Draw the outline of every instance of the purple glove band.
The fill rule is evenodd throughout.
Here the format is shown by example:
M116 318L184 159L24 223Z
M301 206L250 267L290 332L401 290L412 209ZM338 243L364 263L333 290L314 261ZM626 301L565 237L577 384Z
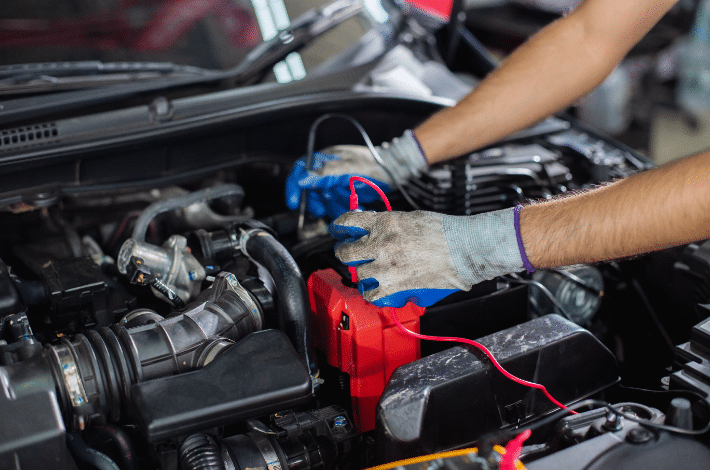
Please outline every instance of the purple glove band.
M516 235L518 246L523 264L523 268L529 273L531 273L535 271L534 267L530 263L526 255L521 235L520 226L520 210L522 209L522 205L517 204L514 209L514 223Z
M421 145L413 131L409 129L405 131L405 134L409 135L416 144L420 152L424 165L423 169L424 171L428 171L429 167L429 163L426 158L426 156L421 146Z

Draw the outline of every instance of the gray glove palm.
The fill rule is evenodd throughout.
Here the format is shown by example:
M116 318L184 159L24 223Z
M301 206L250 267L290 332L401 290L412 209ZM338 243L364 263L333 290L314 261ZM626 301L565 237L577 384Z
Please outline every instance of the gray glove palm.
M472 285L496 276L524 269L516 234L514 209L507 209L474 216L450 216L424 211L406 212L347 212L331 223L331 234L342 241L336 246L335 254L345 265L356 266L359 279L358 287L365 300L377 306L403 307L409 300L422 307L430 306L453 292L470 289Z

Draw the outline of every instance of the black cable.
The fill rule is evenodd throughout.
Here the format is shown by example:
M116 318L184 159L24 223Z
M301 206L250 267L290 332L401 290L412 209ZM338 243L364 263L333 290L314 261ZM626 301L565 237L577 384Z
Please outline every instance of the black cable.
M690 436L697 436L702 435L710 431L710 420L703 428L696 430L688 430L672 426L654 423L650 421L627 414L620 410L615 409L614 406L605 401L592 399L587 399L567 407L569 408L556 411L545 418L536 421L529 425L514 429L504 431L496 436L494 434L495 439L487 439L496 442L508 441L514 437L527 430L534 431L562 419L572 411L587 407L606 408L608 411L647 428L664 431L676 434ZM701 395L694 392L690 392L701 401L710 413L710 403ZM681 391L686 394L691 391ZM480 440L486 440L485 437ZM647 391L642 389L637 390Z
M571 411L575 411L587 407L595 407L599 408L607 405L607 402L593 399L587 399L571 405L567 406L567 409L560 409L543 418L532 423L518 428L504 430L485 435L478 439L478 442L483 442L496 443L501 442L506 443L515 437L527 430L534 431L550 424L558 421L571 414Z
M571 405L569 405L567 410L559 410L544 418L521 428L512 431L517 435L527 430L533 431L546 426L563 418L567 415L571 414L570 411L575 411L582 408L589 407L597 407L597 408L606 406L608 403L602 400L588 399Z
M660 430L675 434L687 436L700 436L710 431L710 419L703 428L695 430L689 430L669 425L654 423L650 421L639 418L633 415L629 415L620 410L615 409L612 405L608 404L604 407L610 412L616 415L624 418L630 421L635 422L644 427L654 430ZM702 398L701 401L710 413L710 404L706 399Z
M661 321L637 279L632 278L630 282L636 292L644 305L647 311L663 340L666 345L672 353L675 351L675 345L669 334L663 325Z
M667 425L655 423L627 414L622 411L616 409L611 405L607 405L606 409L610 412L616 415L637 423L642 426L654 430L660 430L676 434L688 436L697 436L702 435L710 431L710 419L708 422L703 428L696 430L689 430ZM710 411L710 406L706 405Z
M632 387L623 385L619 385L620 389L625 391L638 392L649 394L660 395L671 395L674 397L678 397L689 396L696 399L701 400L706 400L705 396L697 392L690 390L655 390L647 389L636 387Z
M179 296L179 295L168 286L160 281L158 278L152 278L148 283L148 284L170 300L176 308L180 309L185 307L185 303Z
M675 346L669 334L662 323L651 303L637 279L631 277L630 283L636 292L651 318L663 341L672 354L675 350ZM608 263L623 276L626 276L618 262L613 261Z
M499 62L488 50L485 45L482 44L465 25L459 24L456 28L456 32L460 38L469 48L479 61L483 69L483 75L487 75L494 70L498 66Z
M571 405L564 409L557 410L546 417L528 425L482 436L478 441L491 443L500 442L506 443L527 430L534 431L549 425L564 418L572 412L586 407L603 408L616 415L637 423L641 426L657 431L665 431L671 433L688 436L697 436L702 435L710 431L710 419L703 428L696 430L690 430L654 423L634 416L628 415L622 411L616 409L606 401L593 399L587 399ZM622 386L623 389L634 391L663 394L690 395L702 402L710 413L710 402L703 396L696 392L686 390L676 391L655 391Z
M336 113L330 113L320 116L311 126L308 136L307 150L305 164L305 168L308 172L312 170L313 160L315 149L315 141L317 130L321 123L328 119L337 118L346 120L355 126L376 161L388 175L398 190L409 204L416 210L420 209L402 185L397 180L392 172L384 162L375 147L366 131L358 121L350 116ZM299 217L298 232L301 233L305 219L306 203L306 189L301 190L301 203L299 209Z
M510 277L506 276L500 276L510 282L532 285L536 287L542 291L551 301L554 305L559 311L561 315L570 321L573 321L567 312L556 297L552 293L548 288L541 283L537 281L524 279L520 277L515 273L511 273Z
M596 289L595 287L589 284L583 279L576 275L570 272L563 269L555 268L549 269L565 277L578 285L589 292L594 294L598 297L603 297L604 291Z

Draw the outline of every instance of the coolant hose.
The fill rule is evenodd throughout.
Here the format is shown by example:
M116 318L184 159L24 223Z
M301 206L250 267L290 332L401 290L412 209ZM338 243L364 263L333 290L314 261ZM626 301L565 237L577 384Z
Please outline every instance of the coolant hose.
M245 194L243 188L236 184L222 184L193 192L185 195L158 201L150 205L141 213L136 222L132 235L133 238L139 241L145 241L145 236L150 223L157 215L173 210L182 209L194 204L231 196L236 196L242 199Z
M106 437L112 441L118 450L122 465L122 470L138 470L135 453L133 446L126 432L121 428L115 425L106 423L108 424L96 425L92 425L91 430L100 436Z
M318 376L318 367L315 353L310 336L309 316L310 306L305 281L295 261L285 247L266 231L256 229L243 233L241 243L242 250L253 259L264 266L272 276L276 290L277 303L280 317L284 323L284 331L291 341L298 354L305 362L314 378Z
M181 470L225 470L225 464L218 446L212 438L203 434L196 434L187 438L180 447L179 456L180 454L180 466Z
M66 434L67 438L67 444L73 456L78 460L94 467L100 470L121 470L108 456L89 447L83 440L77 430Z

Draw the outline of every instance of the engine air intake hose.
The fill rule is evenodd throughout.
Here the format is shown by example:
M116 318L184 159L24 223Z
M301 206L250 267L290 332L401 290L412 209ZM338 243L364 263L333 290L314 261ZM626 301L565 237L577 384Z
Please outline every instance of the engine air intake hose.
M106 455L91 448L84 442L78 432L74 431L67 434L67 444L72 454L76 459L89 465L99 470L120 470L117 464Z
M212 438L203 434L196 434L187 438L180 447L179 453L180 457L180 466L181 470L225 470L225 464L218 446Z
M310 306L305 282L298 266L286 248L282 245L270 234L264 230L258 229L242 232L241 244L242 251L267 269L273 278L276 291L279 318L283 323L282 328L289 338L300 357L304 360L313 378L318 376L318 365L310 336L309 317Z
M239 284L233 274L220 272L211 288L204 291L188 309L179 315L164 319L157 315L149 315L153 321L133 328L127 328L121 324L77 335L72 340L64 340L46 350L44 357L55 379L58 398L66 418L73 417L75 427L81 428L100 417L116 422L126 412L130 397L131 386L138 383L200 369L243 337L263 328L263 313L258 302L252 294ZM10 384L21 389L24 384Z

